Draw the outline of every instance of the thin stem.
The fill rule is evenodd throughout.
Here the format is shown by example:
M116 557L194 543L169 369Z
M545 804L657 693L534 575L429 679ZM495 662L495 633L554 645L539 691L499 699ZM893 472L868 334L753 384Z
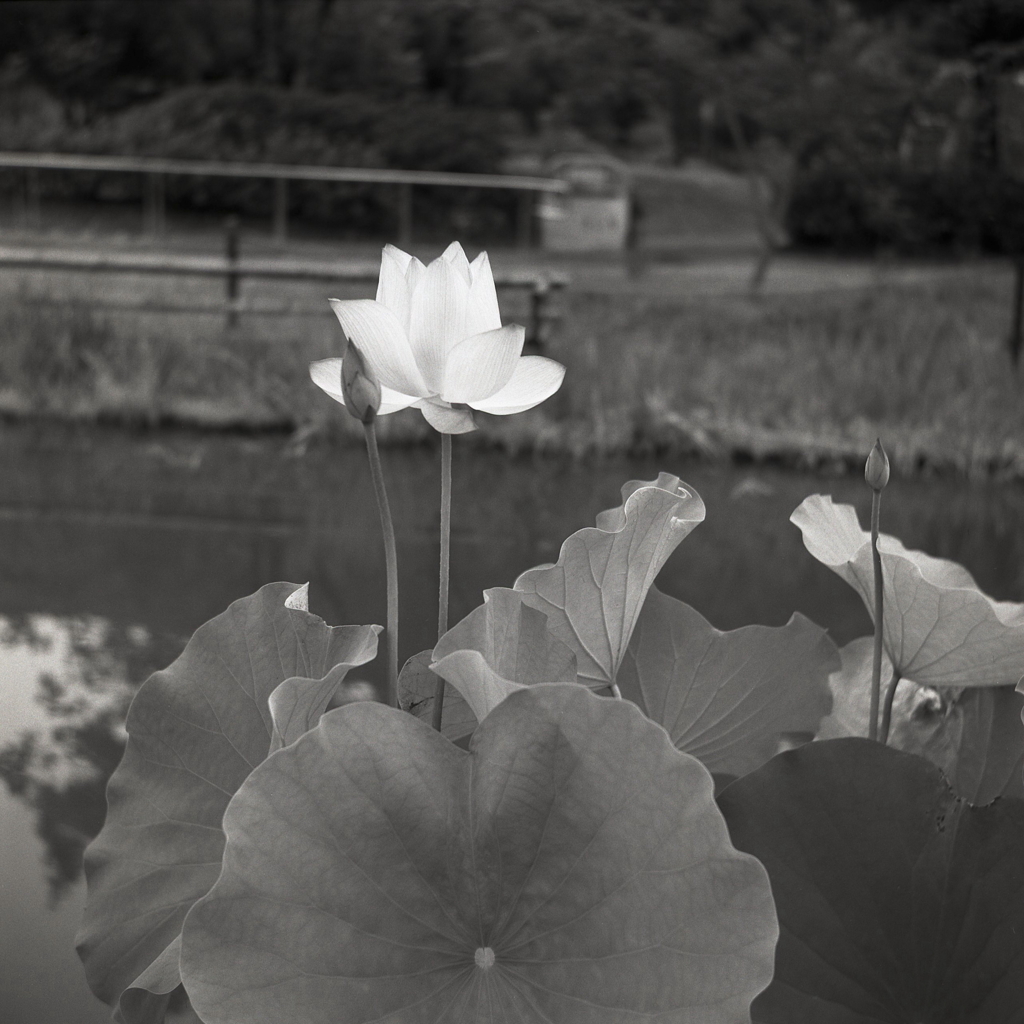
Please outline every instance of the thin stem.
M393 524L385 486L374 424L372 419L364 428L371 471L380 516L384 542L387 584L387 631L388 668L386 702L390 706L398 707L398 579L396 546Z
M439 577L438 626L438 640L448 631L450 555L451 493L452 461L452 442L450 434L442 433L441 464L440 564ZM432 725L436 730L441 731L446 680L438 676L435 691L435 699L432 717Z
M896 690L900 681L901 677L898 671L894 669L892 678L886 693L883 709L882 720L879 739L884 746L887 742L890 728L892 709Z
M878 716L881 687L881 668L883 637L883 583L880 554L878 548L881 490L872 489L871 534L874 586L874 622L875 628L870 701L868 738L875 741L878 737Z

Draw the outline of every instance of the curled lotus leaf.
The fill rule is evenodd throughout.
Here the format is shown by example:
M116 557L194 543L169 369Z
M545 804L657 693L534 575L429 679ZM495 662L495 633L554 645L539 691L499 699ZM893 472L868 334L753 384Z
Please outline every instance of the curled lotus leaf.
M435 663L458 651L477 651L494 672L506 679L524 685L546 682L576 682L576 660L572 650L549 631L546 615L527 604L519 592L506 588L494 588L484 592L484 604L474 610L440 638L433 651Z
M1024 604L996 601L983 593L967 570L955 562L905 548L897 538L883 534L878 538L883 580L883 636L886 653L902 675L923 686L946 687L1015 685L1024 675ZM790 518L801 529L807 551L851 585L859 593L870 615L874 616L873 573L870 534L861 529L853 506L833 504L830 496L814 495L805 499Z
M1024 698L1010 686L943 689L919 686L911 680L901 679L894 696L888 744L897 749L922 756L940 768L957 795L981 806L1000 796L1024 797L1024 725L1020 718ZM865 637L849 642L840 652L842 667L829 678L833 697L833 711L821 723L818 740L867 735L869 717L873 639ZM891 665L883 652L882 683L891 678Z
M753 1003L753 1019L760 1024L1004 1024L1021 1021L1024 1004L1024 801L1008 798L978 808L957 797L931 762L864 739L842 739L811 743L780 755L724 790L718 799L736 846L758 857L768 870L779 915L780 932L773 983Z
M456 650L431 665L432 670L457 689L472 711L477 721L481 721L499 704L523 685L505 678L494 671L481 653L475 650Z
M484 602L445 634L434 648L429 667L435 679L439 676L447 680L445 716L451 716L450 728L442 721L442 732L451 739L456 740L468 734L487 713L518 686L547 682L572 682L576 680L576 660L572 651L548 630L546 616L528 605L516 591L506 588L495 588L484 592ZM429 688L416 705L424 711L418 717L429 717L435 698L435 689ZM448 692L453 685L465 704L452 701L449 708ZM471 718L464 713L468 707Z
M191 909L182 934L182 974L194 1006L206 1024L271 1024L300 1018L308 1024L351 1024L373 1020L466 1022L517 1020L618 1024L625 1020L701 1024L749 1022L749 1001L769 983L777 927L767 878L757 860L735 852L713 800L711 778L699 762L673 749L666 734L629 703L598 697L579 684L540 684L519 689L485 718L464 751L412 716L377 704L356 704L329 712L313 730L260 765L234 796L224 820L228 836L223 872L209 894Z
M220 824L229 800L255 766L268 757L274 725L269 705L270 696L283 681L299 676L315 683L336 665L362 663L374 657L379 626L330 626L306 609L306 586L276 582L237 602L198 629L178 659L146 680L133 700L127 719L128 743L107 790L108 811L105 826L84 854L89 896L77 943L91 988L101 1000L115 1005L124 1024L161 1021L166 1000L177 985L177 942L185 915L195 900L206 893L219 875L225 838Z
M838 652L825 631L798 613L783 628L753 625L726 632L716 629L693 608L653 587L648 595L619 674L620 691L666 729L677 748L701 760L711 772L740 777L758 767L795 736L810 740L830 708L829 674L840 666Z
M399 705L400 709L429 724L432 720L439 676L432 671L433 651L427 650L418 653L407 660L400 673L398 681ZM459 691L454 686L445 686L442 721L442 734L454 742L468 736L476 727L478 719Z
M519 577L514 586L527 604L546 614L550 631L576 654L578 680L596 689L613 684L649 588L672 551L705 518L705 507L700 497L677 477L662 472L654 482L629 481L622 487L622 505L598 514L596 527L579 530L563 542L557 563L528 570Z
M180 933L121 996L113 1018L116 1024L162 1024L174 994L181 991L181 981L179 969L180 947Z
M441 637L433 651L414 656L403 669L399 679L400 706L426 721L431 721L438 676L453 685L446 686L442 733L455 742L472 732L478 721L517 686L545 682L575 682L575 654L548 630L546 616L525 603L521 595L507 587L484 591L484 602Z
M274 689L268 700L272 720L271 753L292 742L305 732L314 727L333 699L339 695L348 674L355 666L364 664L375 657L378 637L382 627L372 626L363 634L363 647L354 646L349 652L347 660L336 665L321 679L295 677L285 680ZM364 694L365 698L372 699L372 687L365 683L357 692Z

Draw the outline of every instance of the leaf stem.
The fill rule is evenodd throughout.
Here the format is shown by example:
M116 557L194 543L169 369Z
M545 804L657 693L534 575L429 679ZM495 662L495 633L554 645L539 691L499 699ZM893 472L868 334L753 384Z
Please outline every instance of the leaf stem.
M371 471L380 517L384 542L387 584L387 646L388 656L386 704L398 707L398 579L396 546L394 528L384 482L374 423L372 419L363 423Z
M880 553L878 547L881 493L881 489L872 489L871 532L872 555L874 586L874 643L869 718L869 729L868 738L875 741L878 737L878 717L881 689L881 668L883 637L883 583Z
M884 701L881 726L879 737L879 741L884 745L886 745L890 729L891 716L895 693L901 678L899 672L894 669L892 678L889 684Z
M452 456L452 440L450 434L442 433L441 462L440 555L438 617L438 640L448 631L450 555L451 500ZM438 677L435 690L435 699L432 716L432 726L440 732L442 725L443 707L446 684L444 678Z

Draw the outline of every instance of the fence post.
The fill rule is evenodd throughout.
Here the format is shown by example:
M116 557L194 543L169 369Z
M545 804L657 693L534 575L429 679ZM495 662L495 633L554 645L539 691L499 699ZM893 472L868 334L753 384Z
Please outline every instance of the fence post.
M1016 367L1020 359L1022 320L1024 316L1024 256L1017 256L1014 261L1014 279L1013 314L1011 330L1008 340L1008 345L1012 362Z
M29 228L38 229L41 225L41 188L39 170L34 167L26 168L26 218Z
M164 176L157 171L146 174L144 196L144 228L147 234L158 237L164 234L166 225L165 210L165 190Z
M240 274L238 269L239 249L239 218L235 215L229 215L225 220L225 252L227 264L226 279L227 321L228 328L237 326L238 320L238 304Z
M413 217L412 204L412 185L408 182L401 182L398 187L399 239L402 246L407 249L412 245L412 221Z
M520 248L530 248L532 243L534 208L534 196L529 190L523 190L519 193L517 209L517 243Z
M273 236L279 242L286 242L288 229L288 180L284 178L277 178L274 183Z

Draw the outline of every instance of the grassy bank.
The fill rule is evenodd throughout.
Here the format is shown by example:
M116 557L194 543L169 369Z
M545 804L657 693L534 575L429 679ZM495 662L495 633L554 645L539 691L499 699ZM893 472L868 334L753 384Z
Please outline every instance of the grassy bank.
M898 473L943 472L1024 479L1024 399L1004 347L1008 324L1008 277L978 266L921 283L808 294L694 297L583 294L569 289L548 353L569 367L564 390L538 410L510 418L482 417L479 441L507 448L588 456L627 452L695 454L708 459L771 461L811 468L858 469L876 435L882 436ZM53 304L27 293L7 300L0 315L0 412L10 416L49 416L150 424L183 423L215 428L296 430L300 439L322 432L356 435L356 425L308 383L307 362L330 354L342 339L328 322L275 317L272 329L247 317L231 329L218 317L155 321L143 328L124 311L97 311L80 299ZM431 433L418 413L408 411L382 420L381 436L391 443L424 441Z

